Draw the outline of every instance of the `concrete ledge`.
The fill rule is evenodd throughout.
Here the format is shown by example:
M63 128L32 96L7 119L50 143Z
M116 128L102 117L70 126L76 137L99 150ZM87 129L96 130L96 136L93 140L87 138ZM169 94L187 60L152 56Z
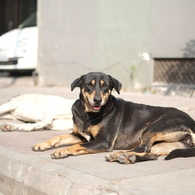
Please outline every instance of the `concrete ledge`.
M59 161L63 162L66 159L58 160L51 160L49 153L52 151L42 152L34 152L30 150L29 144L24 144L29 141L29 137L32 141L32 133L35 140L38 135L42 135L47 132L41 132L24 133L20 132L0 132L4 135L5 144L1 139L3 135L0 138L2 145L6 144L5 147L0 147L0 179L1 183L0 187L0 191L5 194L21 194L35 195L50 194L52 195L57 194L109 194L114 190L109 185L109 181L90 175L78 170L70 168L64 164L58 164ZM53 131L46 134L55 134L55 131ZM14 148L14 146L17 146L15 150L9 148ZM63 133L58 131L57 135ZM73 157L74 161L77 159ZM13 140L15 141L13 146ZM87 162L86 164L86 170L87 168Z
M59 194L111 194L109 192L113 191L108 182L100 179L96 177L85 174L67 167L63 167L54 163L34 157L27 157L14 151L1 147L0 148L0 177L1 183L0 190L5 194L20 194L37 195L52 194L50 195ZM116 193L111 193L112 194Z
M83 155L57 160L49 158L52 150L43 152L33 152L30 148L35 143L46 140L55 135L68 133L64 131L38 131L29 133L21 132L1 132L0 141L0 192L6 195L53 195L55 194L60 195L65 194L76 195L74 194L82 195L86 194L91 195L124 195L129 194L146 195L157 194L162 195L195 194L194 182L195 180L195 157L182 159L182 158L169 161L165 161L163 157L160 158L156 161L151 161L139 163L132 165L123 165L116 163L109 163L105 161L104 156L108 153Z

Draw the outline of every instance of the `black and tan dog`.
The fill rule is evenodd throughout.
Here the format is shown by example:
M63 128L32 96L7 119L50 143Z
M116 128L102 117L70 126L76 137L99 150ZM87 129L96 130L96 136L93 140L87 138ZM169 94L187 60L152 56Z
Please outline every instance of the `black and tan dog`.
M127 151L121 151L106 156L107 161L116 161L127 164L145 160L154 160L160 155L169 155L165 158L170 159L178 155L187 156L194 156L195 149L194 145L195 121L187 114L174 108L155 107L141 104L137 104L118 99L111 95L111 92L113 88L119 93L121 88L121 83L111 76L98 72L92 72L82 76L74 81L71 86L71 90L77 87L81 88L80 97L74 104L72 108L74 126L72 134L57 136L45 142L34 145L32 149L35 151L42 151L65 145L73 145L67 147L61 148L55 151L51 154L52 158L57 159L66 157L70 155L76 155L92 153L106 152L115 150L129 150Z

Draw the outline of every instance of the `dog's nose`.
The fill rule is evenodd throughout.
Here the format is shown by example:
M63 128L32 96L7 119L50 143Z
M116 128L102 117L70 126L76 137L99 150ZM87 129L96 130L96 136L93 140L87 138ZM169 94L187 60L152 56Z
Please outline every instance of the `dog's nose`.
M94 99L95 104L96 103L100 103L102 100L103 99L99 96L95 96Z

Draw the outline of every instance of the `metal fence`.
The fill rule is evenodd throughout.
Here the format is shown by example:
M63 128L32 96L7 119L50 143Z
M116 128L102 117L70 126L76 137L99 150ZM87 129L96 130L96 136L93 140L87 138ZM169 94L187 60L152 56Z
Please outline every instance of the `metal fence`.
M154 83L162 84L167 85L174 84L179 85L194 86L195 88L195 58L180 58L164 59L156 58L158 59L154 59L154 77L153 79Z

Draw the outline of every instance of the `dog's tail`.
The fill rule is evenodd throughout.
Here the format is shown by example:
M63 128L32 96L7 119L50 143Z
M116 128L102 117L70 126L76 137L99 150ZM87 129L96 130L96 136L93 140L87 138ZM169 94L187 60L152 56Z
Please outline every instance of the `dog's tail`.
M170 160L175 158L184 157L182 158L189 157L195 157L195 133L193 133L191 134L192 138L192 141L194 145L192 148L174 149L176 150L171 151L165 158L165 160Z
M168 154L165 158L165 160L169 160L180 157L186 158L184 157L195 157L195 148L188 148L186 149L178 149L174 150Z

